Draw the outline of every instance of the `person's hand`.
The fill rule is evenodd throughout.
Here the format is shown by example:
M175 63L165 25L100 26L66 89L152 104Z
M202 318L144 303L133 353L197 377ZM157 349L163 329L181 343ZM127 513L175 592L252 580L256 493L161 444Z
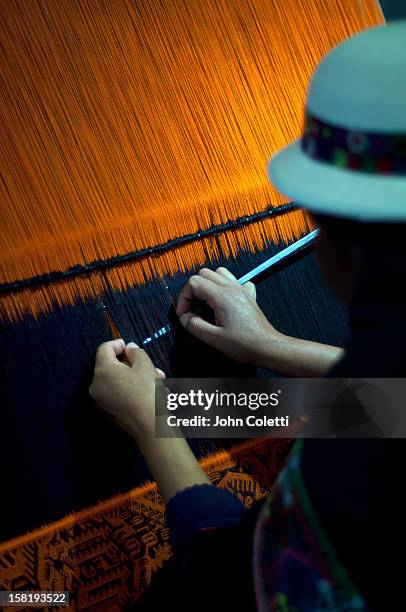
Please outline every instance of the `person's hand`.
M249 282L241 286L235 276L223 266L214 271L204 268L190 278L179 294L176 311L181 323L191 334L230 357L245 364L260 366L266 364L272 343L277 341L282 336L269 322L256 303L256 292L255 285ZM191 301L196 298L205 302L213 310L215 324L210 323L189 310Z
M123 340L113 340L100 345L96 354L95 368L92 382L89 388L89 393L106 414L120 427L138 440L142 436L154 434L154 422L155 416L154 403L155 379L159 377L165 377L164 372L154 367L146 352L133 343L130 343L126 346ZM120 356L126 361L119 361Z

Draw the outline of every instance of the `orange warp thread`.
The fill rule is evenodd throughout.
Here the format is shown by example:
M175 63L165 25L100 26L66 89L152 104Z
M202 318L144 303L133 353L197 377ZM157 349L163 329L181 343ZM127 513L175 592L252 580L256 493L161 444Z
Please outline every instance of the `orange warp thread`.
M196 0L187 3L176 0L120 0L116 2L55 0L0 0L1 69L0 108L2 131L0 154L1 183L0 284L152 246L286 201L270 184L266 175L266 162L272 153L300 134L307 83L315 64L335 44L355 32L384 20L375 0L327 0L316 3L311 0ZM53 300L66 304L97 290L98 281L78 279L70 284L1 298L0 315L14 318L27 311L36 315L49 308ZM151 261L146 260L110 273L117 288L143 282L153 274L164 274L191 267L208 258L202 246L195 243ZM235 255L239 248L261 248L266 242L263 233L266 224L257 224L229 236L229 253ZM302 215L298 214L267 224L270 239L298 237L307 227Z

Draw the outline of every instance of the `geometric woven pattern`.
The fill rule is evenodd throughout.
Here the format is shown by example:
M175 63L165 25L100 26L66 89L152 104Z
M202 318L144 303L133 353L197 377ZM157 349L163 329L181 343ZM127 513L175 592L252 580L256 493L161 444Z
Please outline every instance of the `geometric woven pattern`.
M0 546L0 590L71 590L71 610L121 610L124 604L137 599L151 581L156 572L172 555L164 518L164 504L155 484L151 483L120 496L112 499ZM257 440L244 443L229 451L219 452L201 462L211 482L217 486L230 490L248 507L269 492L272 482L279 472L292 445L292 440L275 439L265 441Z

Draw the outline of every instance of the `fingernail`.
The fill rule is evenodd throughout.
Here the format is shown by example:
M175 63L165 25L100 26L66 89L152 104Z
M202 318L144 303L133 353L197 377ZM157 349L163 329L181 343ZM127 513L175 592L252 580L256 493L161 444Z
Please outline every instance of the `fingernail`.
M127 342L127 347L132 348L139 348L139 346L134 342L129 342L128 344Z
M184 315L181 315L179 318L179 320L182 326L186 328L186 323L187 323L186 319Z

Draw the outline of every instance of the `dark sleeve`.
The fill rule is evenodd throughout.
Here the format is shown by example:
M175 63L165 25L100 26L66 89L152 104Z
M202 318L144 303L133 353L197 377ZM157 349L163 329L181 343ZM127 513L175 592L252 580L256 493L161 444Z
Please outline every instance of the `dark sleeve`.
M231 493L212 485L197 485L181 491L167 503L167 522L172 531L171 537L175 545L175 553L153 579L151 584L133 609L137 612L151 612L151 610L175 610L179 612L214 612L220 610L241 610L248 612L256 612L251 563L253 531L263 500L257 501L248 509Z
M187 488L179 492L169 500L166 510L167 523L170 530L170 540L173 547L177 550L188 542L196 532L213 528L228 527L234 525L240 521L246 512L245 506L234 494L210 484L199 484Z

